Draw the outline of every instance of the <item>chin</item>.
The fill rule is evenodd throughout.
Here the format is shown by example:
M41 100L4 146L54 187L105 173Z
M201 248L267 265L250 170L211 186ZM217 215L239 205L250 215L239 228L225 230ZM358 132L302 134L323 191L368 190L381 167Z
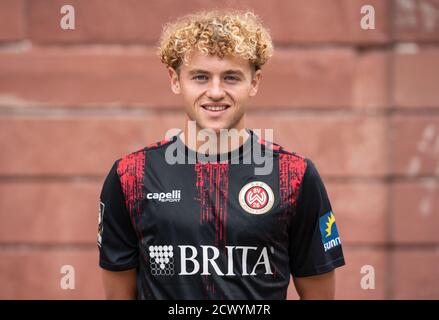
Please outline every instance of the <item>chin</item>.
M216 131L214 132L218 132L222 129L227 129L230 127L226 124L222 123L212 123L201 121L200 122L199 121L200 125L199 127L202 129L208 129Z
M222 129L227 129L227 130L231 128L229 125L209 125L204 128L212 130L216 133L220 133Z

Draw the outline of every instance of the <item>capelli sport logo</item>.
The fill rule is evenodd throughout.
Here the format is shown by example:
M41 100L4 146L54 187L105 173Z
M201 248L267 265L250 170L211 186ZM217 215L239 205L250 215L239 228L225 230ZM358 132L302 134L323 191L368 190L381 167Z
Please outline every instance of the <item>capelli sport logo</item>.
M170 192L159 192L147 193L145 197L149 200L156 200L160 202L180 202L181 198L181 190L173 190Z
M332 211L329 212L322 216L319 221L321 234L325 252L335 247L340 246L341 242L337 228L336 224L335 217Z

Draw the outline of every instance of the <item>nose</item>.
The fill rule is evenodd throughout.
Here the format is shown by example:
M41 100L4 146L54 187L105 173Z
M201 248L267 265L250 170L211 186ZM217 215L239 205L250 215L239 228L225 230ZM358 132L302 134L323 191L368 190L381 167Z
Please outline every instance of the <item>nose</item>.
M215 100L219 100L225 97L225 92L219 79L212 79L212 80L210 83L207 91L206 94L210 99Z

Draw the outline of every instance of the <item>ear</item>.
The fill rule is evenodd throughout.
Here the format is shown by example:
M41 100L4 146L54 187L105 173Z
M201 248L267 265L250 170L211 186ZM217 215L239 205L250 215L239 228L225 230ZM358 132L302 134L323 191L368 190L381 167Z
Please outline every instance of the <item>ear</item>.
M260 68L259 70L255 71L253 78L251 82L251 88L249 94L249 96L253 97L254 96L257 94L258 89L262 76L262 72Z
M170 79L171 85L171 90L172 90L174 94L180 94L181 92L179 77L178 73L174 68L170 67L167 67Z

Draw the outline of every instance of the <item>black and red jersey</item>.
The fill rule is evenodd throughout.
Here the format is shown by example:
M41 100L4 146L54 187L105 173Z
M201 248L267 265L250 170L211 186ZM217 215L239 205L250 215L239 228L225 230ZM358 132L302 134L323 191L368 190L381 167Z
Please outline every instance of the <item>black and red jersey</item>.
M238 149L226 154L217 155L216 161L200 161L200 154L187 147L180 138L181 132L170 139L146 147L115 161L104 183L100 197L100 213L98 239L100 254L100 267L116 272L137 267L138 299L285 299L290 276L301 277L325 273L345 264L340 239L329 199L321 178L312 161L298 154L287 151L279 145L266 142L248 128L250 136ZM253 151L256 147L272 157L272 169L269 174L261 175L254 172L259 165L253 158ZM182 150L184 163L169 163L169 153Z

